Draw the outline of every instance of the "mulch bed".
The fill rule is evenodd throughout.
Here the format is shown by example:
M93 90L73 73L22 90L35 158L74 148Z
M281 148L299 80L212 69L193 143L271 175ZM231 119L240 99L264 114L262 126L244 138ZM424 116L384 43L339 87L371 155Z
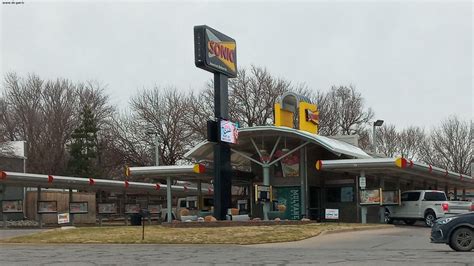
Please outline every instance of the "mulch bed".
M169 223L167 222L160 224L165 227L178 228L186 228L209 227L223 227L244 226L262 226L285 225L301 225L313 223L316 223L316 221L293 221L295 220L271 221L229 221L224 221L202 222L173 222Z

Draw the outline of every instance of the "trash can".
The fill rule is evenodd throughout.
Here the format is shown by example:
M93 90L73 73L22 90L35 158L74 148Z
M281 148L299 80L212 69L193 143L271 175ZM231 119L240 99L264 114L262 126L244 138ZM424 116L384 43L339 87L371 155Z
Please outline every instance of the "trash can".
M134 213L136 214L132 214L130 219L132 227L133 226L139 226L143 223L141 222L142 220L142 215L138 213Z

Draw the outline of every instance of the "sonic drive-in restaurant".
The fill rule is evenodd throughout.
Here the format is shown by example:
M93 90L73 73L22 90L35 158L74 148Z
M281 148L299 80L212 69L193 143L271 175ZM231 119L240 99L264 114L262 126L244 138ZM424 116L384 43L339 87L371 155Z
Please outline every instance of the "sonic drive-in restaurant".
M204 163L214 168L214 216L219 219L226 219L227 209L236 206L235 198L232 202L231 190L233 186L244 187L244 195L249 202L250 216L265 219L300 219L305 217L320 220L336 220L346 222L382 222L385 205L400 205L400 191L411 189L422 189L463 190L474 187L474 183L471 177L402 158L384 158L375 154L370 154L359 148L357 136L322 136L318 134L319 119L318 106L305 97L291 92L283 94L274 105L274 125L242 128L235 128L234 138L224 138L222 133L233 131L224 129L223 124L229 124L227 79L235 77L237 72L235 40L207 26L195 26L195 65L214 73L215 117L213 121L208 121L208 140L202 142L189 151L185 156L199 163ZM245 178L236 178L233 173L237 170L249 172Z

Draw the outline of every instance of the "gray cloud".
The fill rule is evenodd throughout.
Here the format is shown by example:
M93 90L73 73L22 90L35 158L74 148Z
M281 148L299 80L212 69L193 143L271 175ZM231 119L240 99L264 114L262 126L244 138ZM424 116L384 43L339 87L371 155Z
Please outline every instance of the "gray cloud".
M193 42L193 25L207 24L236 39L239 66L257 65L266 66L272 73L297 83L305 82L312 89L328 90L331 85L353 84L363 93L368 105L374 108L377 117L401 127L413 124L430 127L450 114L457 114L464 119L471 119L473 114L473 21L472 2L439 3L421 2L307 2L251 3L183 2L103 3L81 2L35 2L25 1L24 5L2 5L2 72L15 71L21 74L32 72L46 78L65 77L75 80L96 79L107 85L115 103L125 105L137 89L157 84L163 86L173 85L182 90L200 89L212 75L194 67Z

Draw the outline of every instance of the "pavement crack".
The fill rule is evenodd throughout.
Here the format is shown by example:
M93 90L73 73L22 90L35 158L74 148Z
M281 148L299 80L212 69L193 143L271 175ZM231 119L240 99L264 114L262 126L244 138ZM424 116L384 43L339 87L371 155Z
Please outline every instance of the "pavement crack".
M377 245L376 245L369 248L377 248L390 243L393 243L393 241L389 241L387 242L381 243Z

